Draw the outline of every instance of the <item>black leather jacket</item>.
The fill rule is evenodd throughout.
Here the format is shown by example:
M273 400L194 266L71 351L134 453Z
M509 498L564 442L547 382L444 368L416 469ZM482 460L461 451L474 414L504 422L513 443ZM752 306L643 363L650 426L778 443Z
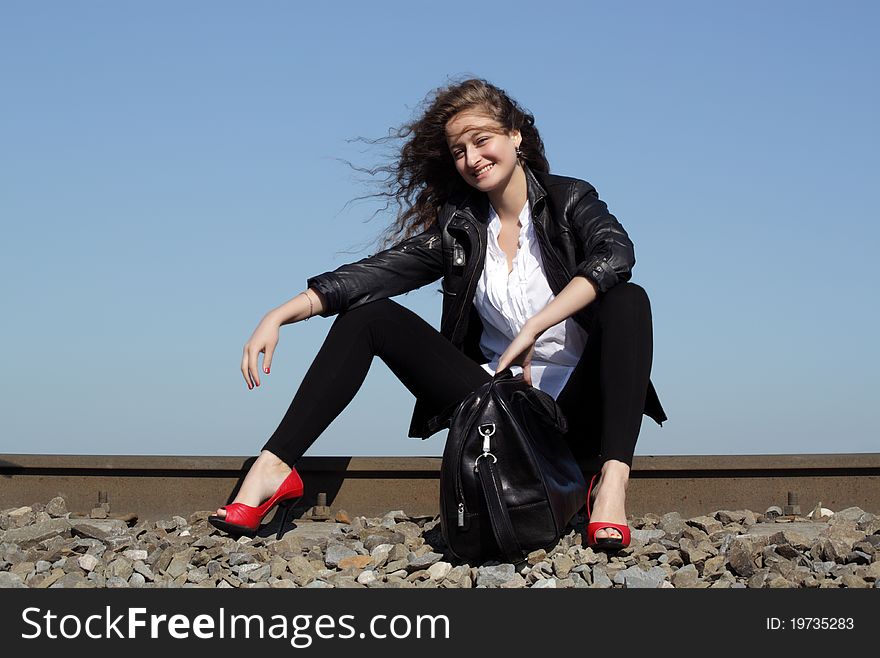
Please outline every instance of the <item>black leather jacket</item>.
M321 315L326 317L349 310L370 302L414 290L442 278L443 303L440 332L479 365L487 361L478 347L483 326L472 300L485 261L489 207L487 194L473 190L465 197L447 202L440 211L437 222L425 231L372 256L308 279L307 285L323 295L325 308ZM585 276L594 283L600 295L619 282L629 280L635 260L633 246L626 232L589 183L578 179L531 171L526 165L527 190L532 219L550 288L556 296L575 275ZM419 399L415 405L408 436L424 439L447 427L454 407L443 409L431 408L428 401ZM650 381L643 412L660 424L667 418ZM592 304L573 315L586 331Z

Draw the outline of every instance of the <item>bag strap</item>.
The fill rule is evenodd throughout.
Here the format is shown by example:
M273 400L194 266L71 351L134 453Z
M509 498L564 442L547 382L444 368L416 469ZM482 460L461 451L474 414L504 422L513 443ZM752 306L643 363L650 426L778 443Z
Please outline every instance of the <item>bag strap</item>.
M477 468L488 508L491 525L497 543L506 559L512 562L520 561L524 555L515 534L508 511L502 499L501 494L502 487L495 466L494 456L492 459L484 458L478 462Z

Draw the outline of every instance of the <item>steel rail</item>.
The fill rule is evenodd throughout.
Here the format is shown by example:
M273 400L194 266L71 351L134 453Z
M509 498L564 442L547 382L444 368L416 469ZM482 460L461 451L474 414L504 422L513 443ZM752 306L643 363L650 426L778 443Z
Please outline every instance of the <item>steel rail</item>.
M627 512L634 516L675 511L689 517L721 510L749 509L761 513L771 506L798 508L805 515L818 504L835 511L853 505L880 515L880 453L854 453L846 454L802 454L635 456L627 496ZM101 501L109 502L112 515L134 514L148 521L212 509L232 499L253 458L220 456L68 455L0 454L0 510L45 502L56 496L65 497L69 511L86 514ZM307 492L294 511L296 516L346 511L349 515L379 516L390 510L402 510L413 517L438 514L440 457L304 457L297 465ZM593 467L584 463L585 473Z

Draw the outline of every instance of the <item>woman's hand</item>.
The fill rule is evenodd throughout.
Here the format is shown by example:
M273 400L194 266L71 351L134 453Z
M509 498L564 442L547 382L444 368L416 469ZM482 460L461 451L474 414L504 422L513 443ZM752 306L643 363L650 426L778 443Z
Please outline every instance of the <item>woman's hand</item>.
M496 371L496 373L511 365L521 365L523 370L523 379L528 385L532 385L530 366L534 351L535 342L540 334L531 329L527 323L500 357Z
M264 353L263 370L267 375L270 371L272 358L279 339L279 331L281 324L275 315L268 314L263 318L244 347L241 365L241 371L250 390L260 385L259 372L259 354Z

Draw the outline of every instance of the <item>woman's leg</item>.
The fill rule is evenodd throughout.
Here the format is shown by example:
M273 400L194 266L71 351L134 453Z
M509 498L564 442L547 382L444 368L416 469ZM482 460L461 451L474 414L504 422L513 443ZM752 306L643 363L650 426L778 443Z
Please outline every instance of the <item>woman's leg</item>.
M645 290L636 284L624 282L613 287L596 301L584 354L557 400L571 422L570 445L581 461L591 459L602 472L595 488L596 496L591 506L593 519L622 524L626 523L625 494L636 443L641 425L652 360L653 345L650 301ZM620 533L613 529L597 531L597 537L619 537Z
M457 349L431 325L410 310L386 298L369 303L337 316L326 338L295 395L289 408L245 479L235 501L256 506L274 492L298 460L355 396L366 377L374 356L379 356L415 397L431 400L441 408L459 401L476 388L491 379L489 373Z

